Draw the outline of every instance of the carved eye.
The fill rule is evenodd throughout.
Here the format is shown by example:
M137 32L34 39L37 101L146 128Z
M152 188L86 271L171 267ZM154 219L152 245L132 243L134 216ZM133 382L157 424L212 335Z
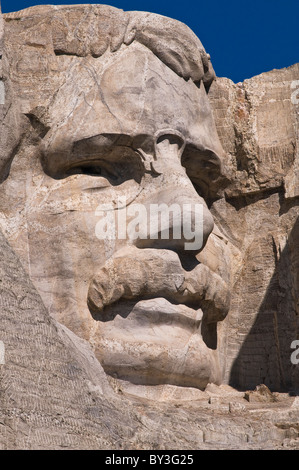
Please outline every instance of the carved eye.
M91 162L78 163L70 168L66 171L66 176L74 175L75 174L80 174L97 177L103 177L112 180L116 181L118 178L118 174L114 167L106 162L91 161Z
M104 147L94 144L93 146L89 145L84 141L85 145L77 145L70 154L63 153L48 154L43 150L41 154L41 163L46 174L56 179L62 179L77 175L82 175L106 179L111 185L119 185L129 180L134 180L140 184L145 170L143 162L138 152L128 146L118 146Z
M102 168L98 165L84 165L78 168L77 167L77 171L83 174L93 176L101 176L102 174Z
M208 202L212 200L216 197L219 190L225 183L225 178L221 171L221 161L217 154L212 150L204 148L200 149L192 146L188 146L185 151L182 157L182 165L186 168L186 172L193 184L198 194L204 198Z

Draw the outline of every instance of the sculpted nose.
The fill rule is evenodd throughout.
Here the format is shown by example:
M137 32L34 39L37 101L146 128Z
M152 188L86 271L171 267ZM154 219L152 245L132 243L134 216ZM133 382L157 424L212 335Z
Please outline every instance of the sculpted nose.
M146 229L147 233L141 233L135 241L136 246L145 248L152 247L180 250L190 250L198 252L204 247L214 226L214 220L203 198L198 195L181 163L181 158L185 145L184 139L179 133L171 131L165 131L156 136L155 153L154 158L150 163L151 169L155 177L151 180L151 190L145 193L142 203L146 208L147 220Z

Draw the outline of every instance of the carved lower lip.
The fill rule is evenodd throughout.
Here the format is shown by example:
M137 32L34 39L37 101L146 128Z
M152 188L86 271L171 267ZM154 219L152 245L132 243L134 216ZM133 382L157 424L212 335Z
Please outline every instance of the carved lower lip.
M118 316L125 319L129 316L137 325L148 327L150 326L175 325L193 332L197 331L200 332L203 313L201 309L191 308L183 304L174 304L162 297L148 299L122 300L114 304L109 305L102 310L93 313L93 317L98 321L107 322L114 320Z
M193 309L181 304L177 305L171 303L163 298L158 298L146 300L142 300L136 303L131 312L136 320L141 323L146 322L149 320L152 325L156 325L171 324L180 326L193 331L200 329L203 313L201 309Z
M195 311L201 308L207 322L215 322L223 320L228 312L229 304L229 291L227 286L221 278L204 265L200 264L190 272L186 272L182 267L177 253L166 250L141 249L132 246L118 253L101 268L90 284L88 294L88 306L95 319L106 322L109 318L108 307L120 301L137 301L162 297L172 303L190 307Z

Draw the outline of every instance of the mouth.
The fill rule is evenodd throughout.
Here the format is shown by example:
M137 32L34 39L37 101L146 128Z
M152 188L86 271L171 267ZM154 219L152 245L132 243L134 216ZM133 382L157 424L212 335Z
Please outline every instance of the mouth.
M177 253L171 250L141 249L134 247L127 247L117 253L113 258L109 259L93 278L90 284L88 294L88 307L95 320L106 322L112 319L112 307L124 301L137 303L141 301L152 301L151 303L147 302L147 309L143 308L144 315L152 315L160 313L160 321L166 320L171 314L170 304L174 306L181 306L179 317L182 324L187 325L191 318L197 318L196 312L202 311L204 320L207 324L222 321L228 313L230 301L230 292L228 287L221 277L209 269L206 265L199 263L190 271L184 270ZM161 311L161 304L153 301L161 297L169 303L168 307L163 306Z
M123 381L138 385L152 385L167 384L204 389L209 382L220 383L221 375L214 334L217 322L223 320L228 312L230 298L228 286L222 279L205 265L200 263L188 271L182 267L179 255L175 251L149 248L142 249L131 246L119 251L102 266L90 283L88 294L88 307L97 324L92 341L97 356L107 374Z

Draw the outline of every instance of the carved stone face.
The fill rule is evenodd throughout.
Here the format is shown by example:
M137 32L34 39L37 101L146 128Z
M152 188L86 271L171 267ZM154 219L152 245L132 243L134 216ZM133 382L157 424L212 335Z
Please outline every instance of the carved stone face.
M139 42L121 46L117 52L104 54L102 58L55 56L56 66L65 72L48 103L37 103L27 115L39 136L39 142L29 140L13 161L9 176L1 186L1 225L29 272L51 314L76 333L89 341L107 373L123 380L139 384L153 385L166 383L203 389L208 382L221 382L221 372L217 352L217 323L225 318L229 307L228 278L225 243L202 196L212 197L220 171L221 148L216 132L206 90L202 82L196 84L179 76ZM176 205L189 213L192 228L196 227L195 203L202 208L202 245L186 250L188 239L183 230L183 218L167 219L164 226L150 232L150 208L154 204ZM97 228L106 208L110 210L111 225L106 238L100 238ZM145 208L136 233L128 228L136 216L131 208L136 206ZM168 229L170 236L161 239L161 232ZM173 236L177 228L182 228L180 236Z

